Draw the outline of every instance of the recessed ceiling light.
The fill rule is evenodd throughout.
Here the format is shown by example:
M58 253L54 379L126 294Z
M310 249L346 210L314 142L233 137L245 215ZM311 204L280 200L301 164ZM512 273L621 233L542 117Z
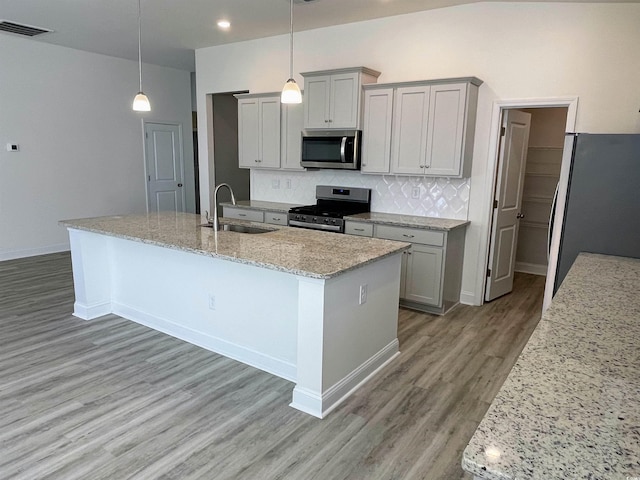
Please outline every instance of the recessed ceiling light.
M217 22L218 27L223 28L221 29L226 29L230 28L230 22L226 20L221 20Z

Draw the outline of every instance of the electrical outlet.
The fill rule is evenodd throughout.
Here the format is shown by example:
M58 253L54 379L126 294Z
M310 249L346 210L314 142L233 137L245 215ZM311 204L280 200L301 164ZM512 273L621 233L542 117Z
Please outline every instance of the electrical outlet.
M364 285L360 285L359 298L359 304L361 305L367 302L367 284L362 284Z
M215 296L212 294L210 294L209 297L209 309L212 310L216 310L216 303Z
M413 187L412 192L412 198L417 199L421 198L420 197L420 187Z
M278 179L273 179L272 182L272 188L275 189L279 189L280 187L280 180Z
M287 178L286 181L286 189L291 189L291 179Z

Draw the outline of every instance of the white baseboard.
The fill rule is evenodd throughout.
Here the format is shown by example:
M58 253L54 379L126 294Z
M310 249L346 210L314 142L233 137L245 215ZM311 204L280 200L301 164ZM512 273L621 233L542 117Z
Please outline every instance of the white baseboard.
M470 292L462 291L460 295L460 298L459 303L461 304L474 306L478 306L482 304L482 299L478 300L473 292Z
M112 306L112 313L127 319L175 337L213 352L241 362L295 383L297 375L296 365L261 353L205 333L181 326L162 318L139 311L134 308L115 302Z
M8 250L0 252L0 261L10 260L35 256L56 253L70 250L69 243L64 243L62 244L58 244L28 249Z
M74 310L73 315L84 320L90 320L112 313L112 307L110 302L106 302L92 305L82 305L77 300L74 304Z
M518 272L537 275L546 276L548 266L546 265L535 264L523 262L516 262L515 267L515 271Z
M296 386L293 392L293 400L290 406L304 412L322 419L337 407L356 390L390 362L399 354L399 341L395 339L366 361L342 379L320 395L316 392Z

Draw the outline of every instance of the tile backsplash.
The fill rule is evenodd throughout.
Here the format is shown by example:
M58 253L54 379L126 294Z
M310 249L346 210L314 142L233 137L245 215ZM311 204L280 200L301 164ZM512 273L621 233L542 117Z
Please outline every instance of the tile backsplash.
M443 178L367 175L352 171L326 170L294 172L259 170L253 169L251 175L251 199L255 200L303 204L315 204L315 185L348 186L370 188L372 192L371 211L467 220L470 183L470 179L457 179Z

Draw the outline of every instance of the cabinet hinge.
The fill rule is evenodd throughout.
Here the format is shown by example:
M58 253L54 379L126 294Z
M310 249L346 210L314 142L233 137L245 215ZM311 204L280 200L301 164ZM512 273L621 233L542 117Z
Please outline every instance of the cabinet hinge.
M148 138L148 132L145 132L145 138ZM504 127L503 128L504 130Z
M148 177L148 180L150 183L151 179L150 174Z
M501 137L506 135L506 127L502 126L504 127L501 127L501 131L500 135Z
M494 209L498 208L498 200L494 200L493 207Z
M491 269L487 268L486 275L486 277L490 277L491 275Z

